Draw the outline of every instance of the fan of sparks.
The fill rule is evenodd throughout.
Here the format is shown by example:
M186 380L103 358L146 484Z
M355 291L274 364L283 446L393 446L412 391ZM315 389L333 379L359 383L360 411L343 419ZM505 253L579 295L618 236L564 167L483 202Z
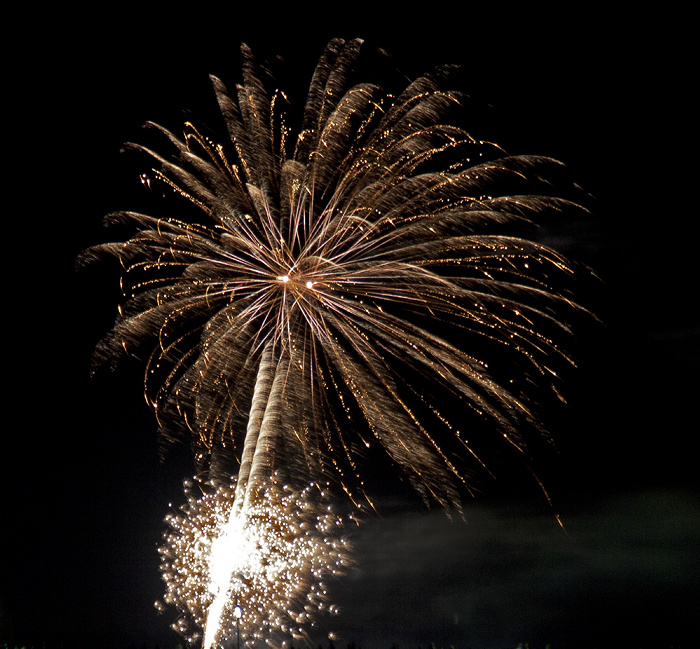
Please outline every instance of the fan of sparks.
M234 505L236 483L203 493L199 498L194 497L192 483L186 483L187 505L167 517L169 531L160 550L162 571L166 584L165 603L175 605L182 615L173 626L191 645L202 639L199 629L204 629L203 647L224 643L238 632L242 644L250 646L261 640L274 645L276 637L303 639L319 611L335 612L335 607L328 603L326 581L344 573L349 563L349 549L341 534L343 519L333 511L325 491L313 482L299 493L273 479L268 481L255 502L244 508ZM236 617L236 606L243 612L242 619Z
M98 362L123 354L148 358L144 393L160 420L165 438L189 437L199 469L214 480L236 475L262 357L271 353L273 374L277 376L275 448L268 474L282 462L305 480L335 474L351 498L363 497L360 464L368 448L379 444L425 498L447 506L459 503L469 458L481 464L467 430L442 411L433 395L454 397L457 412L490 422L509 446L523 451L522 424L538 425L526 393L529 384L557 388L557 365L571 361L561 344L571 333L566 321L578 308L561 289L576 271L556 251L505 232L521 227L535 216L581 208L555 195L547 177L561 174L562 164L549 158L504 155L497 146L478 140L443 117L461 109L461 94L442 88L450 69L419 77L395 97L372 83L350 83L362 43L334 40L328 45L313 75L298 137L292 138L286 125L283 92L271 90L268 75L243 46L243 82L232 95L216 77L212 82L228 132L228 143L216 144L188 123L183 140L158 126L176 154L170 158L134 144L156 162L149 183L162 182L194 209L159 217L131 212L114 213L108 221L134 224L139 232L124 243L105 244L88 250L87 258L112 254L121 259L126 300L115 327L96 349ZM487 363L493 350L507 358L505 375L493 374Z
M308 610L293 608L301 584L316 583L317 573L341 563L342 548L323 536L328 520L308 521L304 485L334 481L356 505L371 500L363 481L362 462L378 448L399 466L425 500L456 507L471 484L470 468L482 467L479 430L495 430L504 447L525 453L523 430L539 428L528 390L533 384L558 392L558 367L572 363L566 349L570 318L581 311L567 294L576 270L557 252L518 235L537 217L559 215L582 208L554 190L548 179L561 176L562 164L546 157L506 155L498 146L473 138L459 123L463 96L446 88L450 67L420 77L396 94L354 78L362 43L336 40L328 44L314 72L298 130L288 128L287 98L244 45L242 83L231 93L218 78L211 78L228 135L219 144L188 122L182 137L151 123L172 150L166 156L140 145L128 146L149 156L154 167L142 177L151 188L159 185L181 203L177 214L116 213L108 220L137 228L131 239L90 248L85 258L114 255L122 262L125 299L117 323L95 352L99 362L126 354L146 359L145 396L157 415L166 440L190 439L200 478L215 490L174 517L164 556L169 601L183 603L197 626L207 626L207 617L222 619L221 628L231 628L233 606L239 598L253 617L245 632L251 641L274 626L295 633ZM228 575L218 587L211 576L217 539L239 537ZM269 485L274 475L291 485L290 493ZM235 495L229 490L232 476L239 476ZM217 603L214 592L234 593ZM321 586L306 593L314 602Z

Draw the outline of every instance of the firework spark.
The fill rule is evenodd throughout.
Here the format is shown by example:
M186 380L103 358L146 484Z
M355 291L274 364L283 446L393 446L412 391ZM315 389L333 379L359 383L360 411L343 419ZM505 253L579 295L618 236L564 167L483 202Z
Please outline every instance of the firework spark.
M289 512L285 501L259 515L254 512L271 494L264 485L277 470L297 488L311 481L337 480L355 504L366 497L360 468L365 455L378 445L406 474L425 499L457 507L464 487L469 488L468 457L475 467L484 466L471 430L487 420L509 448L525 452L522 430L539 428L527 390L534 383L557 391L557 368L572 361L562 343L571 334L567 321L580 310L563 288L577 271L555 251L513 234L539 215L582 208L554 192L546 178L561 173L561 164L549 158L506 155L495 145L475 139L448 117L462 104L459 93L444 89L450 69L419 77L395 96L375 84L350 82L360 53L360 42L331 41L315 69L297 136L287 128L284 94L270 85L270 76L243 46L243 81L232 95L217 78L211 78L229 138L219 145L188 123L182 138L152 124L169 141L174 156L163 156L140 145L130 145L156 162L146 177L149 187L161 183L186 201L179 218L120 211L108 220L134 225L139 231L127 241L89 249L85 258L114 254L123 263L125 303L115 327L96 349L98 362L124 354L147 358L145 393L167 439L190 438L201 477L216 487L239 475L235 494L217 491L174 520L180 529L167 545L186 544L172 555L185 562L168 573L170 599L186 602L197 624L203 627L216 585L202 582L212 566L209 551L236 533L240 547L280 526ZM271 618L288 605L260 592ZM228 596L220 607L224 627L230 624L233 598ZM230 556L232 575L245 570ZM232 587L225 577L220 589Z
M326 581L344 573L349 563L349 549L346 541L340 534L344 520L334 512L324 491L312 483L299 493L272 478L261 489L259 498L244 508L235 508L235 482L206 493L197 498L192 494L192 483L186 483L187 505L167 518L169 529L161 549L161 568L166 584L165 602L175 606L183 614L172 627L192 643L201 638L197 629L205 629L203 646L208 647L236 633L235 605L240 605L244 616L239 629L242 643L251 645L262 639L274 646L276 635L303 639L314 615L323 610L335 611L326 596Z

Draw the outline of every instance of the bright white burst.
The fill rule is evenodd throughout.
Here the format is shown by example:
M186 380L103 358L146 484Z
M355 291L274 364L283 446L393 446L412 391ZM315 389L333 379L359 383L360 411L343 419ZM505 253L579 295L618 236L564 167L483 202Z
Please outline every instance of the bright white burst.
M251 645L261 640L273 645L281 638L305 638L315 614L325 609L335 611L327 596L327 581L344 574L349 562L349 547L342 535L343 519L332 511L327 497L317 485L309 485L300 493L271 479L261 490L259 500L245 508L234 508L235 484L218 488L197 498L193 495L191 482L186 487L187 505L166 518L169 528L161 552L161 568L166 584L165 602L175 606L183 613L173 628L193 642L201 637L199 629L205 629L204 647L235 636L237 623L233 607L240 604L243 614L239 628L242 644Z

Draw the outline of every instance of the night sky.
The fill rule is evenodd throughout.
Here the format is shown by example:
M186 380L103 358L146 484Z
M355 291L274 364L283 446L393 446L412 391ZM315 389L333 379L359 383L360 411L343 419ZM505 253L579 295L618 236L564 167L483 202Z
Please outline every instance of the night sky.
M112 238L101 225L104 213L141 206L140 167L119 149L125 141L142 139L141 124L150 119L175 129L189 116L218 130L216 107L207 74L214 73L233 85L239 78L239 43L247 42L262 56L284 55L301 92L326 41L333 36L365 38L369 47L384 47L409 77L447 61L464 67L467 91L487 118L475 127L513 153L545 154L566 162L575 178L591 195L591 214L547 233L548 240L572 258L589 265L602 280L584 295L603 323L581 328L581 366L566 388L571 407L546 414L559 454L542 459L541 471L553 500L553 509L525 471L513 468L479 484L481 495L465 503L465 522L425 508L391 487L379 494L379 513L354 532L358 568L331 586L342 615L320 622L318 637L326 647L328 630L338 633L337 649L353 642L365 649L440 647L487 649L551 643L568 647L700 647L700 484L697 468L697 401L700 324L697 317L696 183L696 125L690 126L691 47L685 39L683 15L613 16L570 9L556 13L439 8L427 3L397 15L374 4L335 6L341 17L306 9L206 11L200 3L188 14L112 5L98 18L65 11L16 16L18 50L4 60L10 91L4 137L11 145L5 184L4 237L7 255L4 342L6 375L4 431L0 445L0 482L3 504L0 519L0 646L173 648L179 639L169 628L173 612L159 615L152 604L162 593L156 550L169 506L182 504L182 481L191 471L186 449L175 449L160 463L155 423L141 395L141 367L136 363L90 378L91 350L113 322L119 295L116 270L108 265L75 272L75 259L83 248Z

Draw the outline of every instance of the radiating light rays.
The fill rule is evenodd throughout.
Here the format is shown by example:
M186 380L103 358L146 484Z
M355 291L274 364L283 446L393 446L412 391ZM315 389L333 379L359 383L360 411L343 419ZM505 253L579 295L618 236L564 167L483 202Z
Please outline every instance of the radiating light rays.
M496 145L478 139L449 120L461 107L462 96L448 88L450 67L421 76L396 95L375 84L350 82L360 57L361 42L335 40L327 45L314 73L298 131L287 126L284 93L270 86L270 75L243 45L243 81L231 94L219 79L211 78L226 130L219 144L188 122L182 137L149 123L171 148L169 156L136 144L126 147L147 156L155 167L142 177L149 188L161 184L183 201L183 215L158 218L134 212L118 212L108 220L132 225L137 232L125 242L100 245L84 253L87 259L113 254L122 261L125 302L113 329L97 348L97 361L125 354L146 359L144 390L166 440L191 440L198 475L215 489L174 516L163 559L169 597L202 629L209 619L208 644L220 628L230 628L235 599L247 598L246 610L257 610L245 632L249 640L276 628L298 634L303 614L289 603L310 583L308 565L331 566L343 549L308 521L307 484L334 481L356 505L373 500L364 488L363 463L368 448L379 447L402 469L424 500L459 508L463 491L471 489L470 466L488 473L485 438L492 438L524 458L528 433L542 430L533 403L544 388L559 398L559 369L573 364L570 322L584 312L570 296L580 270L552 250L521 237L523 231L543 214L560 218L579 208L577 187L551 184L548 177L561 178L562 164L546 157L508 155ZM281 571L306 561L290 579L294 595L274 595L252 577L224 579L219 587L210 574L220 547L230 547L234 538L239 545L226 556L233 574L250 574L283 558ZM229 481L238 474L235 502ZM235 553L248 543L245 560Z
M249 647L262 640L273 646L287 638L304 639L315 615L324 610L335 611L327 596L327 582L345 573L349 564L349 545L342 535L344 521L334 512L327 491L312 483L299 493L271 478L258 489L256 497L245 505L235 502L236 483L194 496L192 483L186 483L187 505L166 518L169 529L160 548L162 573L166 583L165 603L174 605L182 614L173 627L192 642L201 640L206 648L236 633L236 625L240 624L241 642ZM239 623L234 614L236 604L242 608L243 616ZM204 629L204 639L198 629Z

